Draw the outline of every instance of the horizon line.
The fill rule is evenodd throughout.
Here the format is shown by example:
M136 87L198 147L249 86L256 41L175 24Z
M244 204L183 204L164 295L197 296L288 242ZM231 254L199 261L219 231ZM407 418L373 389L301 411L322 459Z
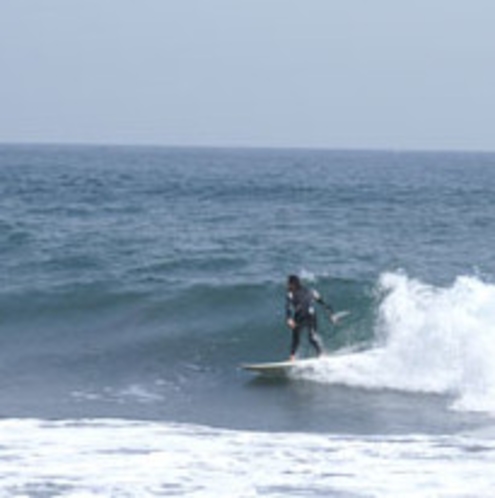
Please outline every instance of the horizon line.
M167 144L151 142L113 142L69 141L65 142L47 141L0 141L0 147L79 147L96 148L100 147L129 148L194 149L227 150L254 150L281 151L285 150L302 151L338 152L387 153L424 153L477 154L495 154L495 149L467 148L456 148L450 149L443 147L414 147L358 146L351 147L347 146L299 145L282 145L230 144L203 144L199 143L181 144Z

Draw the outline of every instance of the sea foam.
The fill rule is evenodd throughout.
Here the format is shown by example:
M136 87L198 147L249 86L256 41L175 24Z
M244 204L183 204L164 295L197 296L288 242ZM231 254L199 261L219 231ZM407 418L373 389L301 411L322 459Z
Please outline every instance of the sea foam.
M382 497L451 496L492 497L495 480L492 472L494 443L468 435L446 436L337 436L318 434L232 431L202 426L113 419L48 421L36 419L7 419L0 421L0 496L24 496L37 497L54 496L96 498L112 496L132 497L179 496L245 498L263 496L278 498L289 496L378 496Z

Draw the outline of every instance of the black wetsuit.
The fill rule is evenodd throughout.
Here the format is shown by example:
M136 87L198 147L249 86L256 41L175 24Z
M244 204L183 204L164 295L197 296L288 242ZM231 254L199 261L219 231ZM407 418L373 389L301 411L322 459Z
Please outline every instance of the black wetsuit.
M291 355L295 355L299 345L301 332L307 328L310 344L314 347L318 355L322 354L323 349L321 341L317 334L317 318L314 303L317 302L321 304L331 313L333 312L331 306L325 303L317 292L302 286L293 292L288 292L286 302L286 319L293 319L296 325L292 332Z

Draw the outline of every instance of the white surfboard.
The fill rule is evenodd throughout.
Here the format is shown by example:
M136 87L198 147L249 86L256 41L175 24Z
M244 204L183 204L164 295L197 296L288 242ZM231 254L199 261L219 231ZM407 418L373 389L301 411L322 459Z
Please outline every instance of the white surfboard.
M261 363L253 364L245 364L241 365L242 369L253 372L263 376L278 377L284 377L289 375L296 370L305 367L313 365L319 361L318 357L317 358L303 359L291 361Z

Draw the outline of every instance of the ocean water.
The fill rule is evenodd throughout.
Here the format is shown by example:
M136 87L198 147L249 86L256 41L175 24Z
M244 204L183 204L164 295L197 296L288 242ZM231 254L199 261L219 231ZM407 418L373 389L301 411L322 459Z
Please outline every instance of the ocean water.
M152 497L156 496L239 497L492 497L495 489L495 264L495 154L124 147L0 146L0 497ZM287 359L291 337L284 324L285 278L295 272L324 295L336 310L351 311L336 327L320 316L320 331L328 356L315 364L297 369L289 379L261 379L238 368L241 363ZM299 355L313 354L304 340Z

